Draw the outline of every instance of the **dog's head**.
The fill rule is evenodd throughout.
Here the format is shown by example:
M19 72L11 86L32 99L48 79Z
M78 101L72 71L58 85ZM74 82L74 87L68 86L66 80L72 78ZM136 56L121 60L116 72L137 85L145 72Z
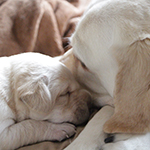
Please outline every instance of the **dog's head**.
M76 89L72 91L68 90L67 90L56 98L56 101L53 108L51 112L46 118L48 120L55 123L68 122L76 124L81 124L87 120L89 116L89 109L91 105L91 97L89 93L86 90L82 89Z
M76 124L83 123L87 118L88 120L89 112L88 105L90 101L90 94L86 91L81 89L80 85L77 82L71 73L64 65L57 61L52 62L48 62L52 64L53 65L42 66L42 64L37 64L37 66L32 66L28 67L29 69L25 72L20 73L17 77L18 78L16 84L16 97L20 99L18 100L29 109L29 118L40 120L49 120L49 121L58 123L65 122L72 122ZM24 70L26 70L25 67Z

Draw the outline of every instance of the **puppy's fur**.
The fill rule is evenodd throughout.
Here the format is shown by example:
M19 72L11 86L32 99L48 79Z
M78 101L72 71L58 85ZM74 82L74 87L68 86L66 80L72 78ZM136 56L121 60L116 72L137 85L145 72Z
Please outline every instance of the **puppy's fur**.
M0 68L0 122L0 149L15 149L21 146L45 140L56 140L60 141L68 137L72 136L75 132L75 127L67 122L78 124L82 123L87 120L89 115L88 104L90 101L90 97L89 93L85 90L81 89L79 85L75 80L71 73L63 64L51 57L36 53L25 53L7 57L1 57L0 60L1 67Z
M106 95L114 98L115 111L113 116L108 120L104 126L104 131L108 133L145 133L150 131L150 120L149 115L150 111L150 104L149 100L150 94L149 88L150 69L149 70L150 58L150 2L147 0L99 0L95 0L86 12L83 17L76 29L75 33L73 35L71 40L73 48L73 52L75 56L83 64L82 72L86 74L92 73L97 79L93 81L95 83L85 83L90 89L99 94ZM80 70L78 73L79 79L81 74Z

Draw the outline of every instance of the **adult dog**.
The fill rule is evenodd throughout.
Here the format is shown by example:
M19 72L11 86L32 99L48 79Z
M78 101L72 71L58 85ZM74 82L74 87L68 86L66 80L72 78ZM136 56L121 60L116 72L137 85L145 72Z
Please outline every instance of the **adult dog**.
M107 133L146 133L150 131L150 120L149 116L150 104L149 100L150 94L149 87L150 71L149 67L150 61L150 10L150 2L146 0L95 0L89 7L89 8L85 13L77 27L75 32L72 37L71 41L73 48L73 55L71 51L66 54L61 60L74 73L77 80L85 87L90 90L95 98L95 103L102 105L109 104L114 104L115 110L113 115L104 125L104 131ZM67 62L69 59L73 59L72 65Z
M63 64L48 56L36 53L25 53L7 57L1 57L0 60L1 67L0 68L0 150L6 150L15 149L21 146L41 141L48 140L56 140L60 141L71 136L75 133L75 126L69 123L79 124L82 123L88 119L89 114L88 105L90 101L90 97L89 93L85 90L81 89L79 85L75 80L71 73Z

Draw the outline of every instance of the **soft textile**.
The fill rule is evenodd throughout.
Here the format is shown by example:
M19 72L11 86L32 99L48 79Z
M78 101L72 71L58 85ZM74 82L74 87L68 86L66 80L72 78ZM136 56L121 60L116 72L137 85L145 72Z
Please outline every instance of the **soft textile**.
M63 54L67 49L68 44L64 37L69 37L73 32L75 28L76 24L79 20L79 18L83 13L90 0L33 0L0 0L0 56L8 56L19 53L26 52L38 52L52 56L57 56Z

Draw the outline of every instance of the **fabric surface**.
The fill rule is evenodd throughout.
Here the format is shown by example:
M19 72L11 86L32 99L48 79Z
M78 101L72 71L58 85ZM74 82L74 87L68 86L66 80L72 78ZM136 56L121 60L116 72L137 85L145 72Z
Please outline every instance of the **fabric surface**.
M79 19L82 15L90 0L0 0L0 56L8 56L24 52L38 52L52 56L57 56L63 54L67 49L67 41L63 37L68 37L72 34Z

